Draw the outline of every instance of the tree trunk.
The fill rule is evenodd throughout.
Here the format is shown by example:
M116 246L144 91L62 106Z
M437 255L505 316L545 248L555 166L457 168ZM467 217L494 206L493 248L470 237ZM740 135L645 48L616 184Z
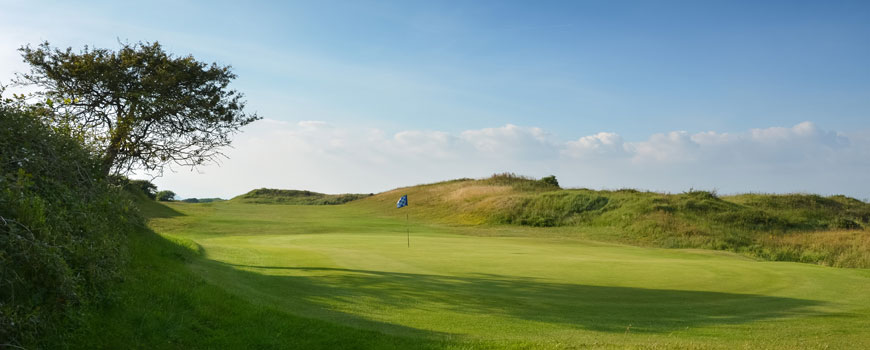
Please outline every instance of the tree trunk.
M119 152L120 148L121 138L119 134L113 134L109 144L103 156L102 161L102 171L104 176L110 175L113 166L115 162Z
M131 105L129 111L129 115L125 116L123 113L118 113L115 128L109 132L111 136L102 160L102 170L104 175L107 176L111 174L112 168L116 163L125 141L128 137L133 123L133 105Z

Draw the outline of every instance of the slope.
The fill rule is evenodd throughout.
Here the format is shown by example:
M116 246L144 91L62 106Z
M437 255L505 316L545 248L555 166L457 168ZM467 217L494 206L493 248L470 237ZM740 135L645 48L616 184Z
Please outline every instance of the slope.
M631 190L599 191L584 189L562 189L544 182L511 174L499 174L485 180L465 179L401 188L349 203L376 215L401 218L405 213L416 219L448 225L512 225L555 228L546 232L640 245L673 248L698 248L734 251L769 260L798 261L844 267L870 267L870 204L843 196L824 197L810 194L748 194L722 197L707 191L693 191L677 194L669 194ZM410 207L397 211L391 204L404 194L409 195Z

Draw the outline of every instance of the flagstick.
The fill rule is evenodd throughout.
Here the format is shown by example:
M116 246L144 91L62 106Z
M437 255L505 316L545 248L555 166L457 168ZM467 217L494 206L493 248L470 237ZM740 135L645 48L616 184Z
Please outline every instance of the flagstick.
M406 211L406 221L407 239L407 244L408 248L410 246L409 229L408 213Z

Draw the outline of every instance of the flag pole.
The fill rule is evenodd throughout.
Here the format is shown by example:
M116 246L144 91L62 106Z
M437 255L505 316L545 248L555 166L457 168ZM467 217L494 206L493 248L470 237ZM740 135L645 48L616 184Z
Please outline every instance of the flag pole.
M406 208L406 227L407 247L410 247L410 235L409 218L409 214ZM400 209L404 207L408 206L407 195L403 195L399 200L396 205L397 208Z

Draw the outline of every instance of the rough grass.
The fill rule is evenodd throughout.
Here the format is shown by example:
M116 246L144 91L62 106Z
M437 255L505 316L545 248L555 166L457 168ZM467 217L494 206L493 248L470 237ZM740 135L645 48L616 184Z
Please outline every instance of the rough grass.
M450 225L493 225L506 224L537 227L553 227L610 229L611 235L598 235L596 239L641 245L674 248L700 248L735 251L764 259L807 262L845 267L870 267L870 250L851 249L851 244L840 240L827 245L815 246L810 255L804 245L798 245L799 239L788 239L793 235L805 236L810 234L824 237L826 231L854 230L856 239L870 235L870 204L844 196L825 197L809 194L748 194L722 197L707 191L693 191L677 194L668 194L631 190L599 191L584 189L560 189L529 178L503 174L481 180L465 179L398 189L373 196L351 204L388 216L399 216L407 212L417 218ZM388 204L404 194L408 194L411 206L401 213L391 210ZM844 251L851 251L849 259L842 257Z
M761 242L757 255L761 256L770 260L795 261L814 263L837 267L854 267L858 266L865 267L870 266L870 234L863 230L835 230L829 231L795 233L787 235L770 235L759 238Z
M333 205L342 204L362 198L370 196L372 194L338 194L334 195L302 190L287 190L262 188L253 190L245 194L233 198L231 201L243 203L270 204L309 205Z

